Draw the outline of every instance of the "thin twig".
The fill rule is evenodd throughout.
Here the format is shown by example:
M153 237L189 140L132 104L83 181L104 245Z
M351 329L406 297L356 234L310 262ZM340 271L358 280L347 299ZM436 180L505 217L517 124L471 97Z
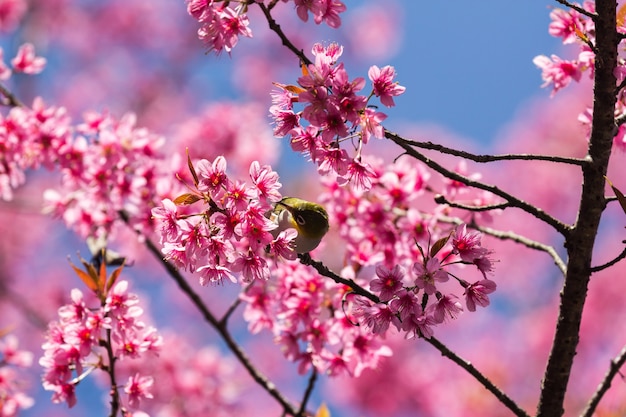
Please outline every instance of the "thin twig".
M559 269L563 275L567 272L567 265L552 246L536 241L510 231L502 231L483 226L471 225L481 232L503 240L510 240L521 244L529 248L545 252L551 256L555 264Z
M403 139L397 136L385 134L387 137L404 149L406 154L422 162L435 171L448 178L471 187L487 191L502 198L508 202L511 207L517 207L539 219L551 226L566 238L569 234L572 227L551 216L541 209L518 198L506 192L495 186L476 181L445 168L436 162L419 152Z
M626 248L624 248L620 254L617 257L610 261L604 264L597 266L591 268L591 272L594 273L610 267L626 257Z
M479 225L473 222L472 221L469 225L480 232L502 240L510 240L529 248L544 252L551 256L555 264L559 269L563 275L565 275L567 268L566 264L553 247L537 241L528 238L511 231L503 231ZM438 220L459 225L465 223L464 221L458 218L443 216L438 216Z
M301 263L305 265L312 266L321 275L330 278L337 283L345 285L351 288L354 293L367 298L376 303L380 303L380 299L374 294L366 290L351 279L346 279L336 274L327 267L321 262L313 260L308 254L298 254Z
M316 369L317 368L313 368L309 379L307 385L297 416L305 416L306 406L309 400L315 385L317 379L318 373Z
M24 107L24 104L13 94L1 84L0 85L0 94L7 98L8 102L6 104L11 107Z
M272 0L267 6L268 10L270 11L275 7L279 0Z
M518 417L529 417L529 415L522 409L509 397L486 377L475 367L470 362L463 359L450 350L450 349L434 337L429 338L424 338L424 340L436 348L444 356L448 358L465 370L479 382L489 391L504 405Z
M580 416L583 417L591 417L594 413L600 401L611 385L613 379L618 373L620 369L626 362L626 346L621 351L618 356L611 360L609 369L606 374L603 380L588 403L586 408Z
M546 155L522 154L513 154L491 155L487 154L479 155L456 149L447 147L442 145L430 142L424 142L405 139L395 133L389 131L385 131L386 136L389 138L393 137L415 147L423 149L432 150L442 153L459 157L479 163L485 163L509 160L527 160L544 161L582 166L589 162L585 159Z
M616 87L615 91L615 95L619 94L621 90L625 87L626 87L626 79L625 79L620 82L620 84ZM624 115L623 114L617 118L616 119L616 125L618 126L622 125L624 121L619 119L623 119Z
M555 0L555 1L576 11L590 18L595 21L598 17L596 13L592 13L577 5L569 2L565 0Z
M111 329L106 329L106 349L109 362L107 369L109 375L111 387L110 393L111 397L111 406L110 417L116 417L118 413L120 405L120 401L117 383L115 373L115 366L116 358L113 352L111 333Z
M453 208L457 208L469 211L477 212L488 211L504 209L511 206L508 202L496 204L481 206L476 206L463 204L449 201L445 196L441 195L437 195L434 200L437 204L445 204Z

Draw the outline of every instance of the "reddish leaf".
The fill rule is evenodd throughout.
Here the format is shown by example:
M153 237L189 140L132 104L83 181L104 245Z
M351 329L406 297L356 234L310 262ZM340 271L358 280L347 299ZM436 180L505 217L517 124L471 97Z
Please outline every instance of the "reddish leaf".
M435 257L436 254L445 246L449 239L451 235L448 235L448 236L441 238L432 245L430 252L430 258Z
M605 176L605 179L609 185L610 185L616 196L618 201L624 212L626 215L626 198L622 192L613 185L609 179Z
M587 35L579 29L576 27L575 26L574 30L577 36L586 43L590 42L589 41L589 39Z
M73 264L70 262L71 265L75 272L78 276L85 284L88 288L95 292L96 292L98 288L96 282L90 274L78 268Z
M202 197L192 193L185 193L175 198L173 202L177 205L190 205L202 199Z
M194 181L194 184L197 188L199 181L196 172L189 155L188 149L187 148L187 153L188 161L187 161L189 169Z
M108 293L108 292L112 287L115 283L120 275L124 267L124 261L118 268L114 270L109 278L106 288L106 292Z
M306 63L302 62L301 61L300 65L303 77L309 76L308 68L307 67Z
M106 272L106 262L102 262L100 265L100 269L98 277L98 290L99 294L104 294L104 290L106 282L107 277ZM102 252L102 259L105 259L105 250L103 247Z
M281 88L290 92L294 94L299 94L306 91L306 90L298 86L292 85L287 85L279 83L273 82L273 84L280 88Z

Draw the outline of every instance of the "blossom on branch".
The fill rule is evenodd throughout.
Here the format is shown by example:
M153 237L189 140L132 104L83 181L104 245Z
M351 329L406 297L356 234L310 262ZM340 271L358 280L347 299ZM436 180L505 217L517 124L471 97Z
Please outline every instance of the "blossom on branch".
M269 279L270 271L267 256L271 254L281 259L294 259L296 254L292 246L297 234L288 231L274 235L270 232L278 227L268 214L281 198L278 174L268 165L261 166L257 161L251 162L249 170L251 184L231 179L227 171L227 161L223 156L219 156L212 162L203 159L197 162L195 168L189 159L189 165L194 182L191 193L185 193L174 200L164 199L161 207L152 208L153 217L161 234L162 252L169 261L186 270L200 273L200 284L219 283L226 279L237 283L236 273L240 273L243 282ZM205 205L194 214L190 211L201 203Z
M139 305L138 295L128 292L128 282L123 280L115 282L122 268L121 266L107 278L104 266L98 273L93 267L83 271L75 267L75 271L94 293L100 302L97 306L89 306L81 290L75 288L71 292L71 303L58 308L59 320L49 323L45 342L42 346L44 352L38 363L45 369L42 379L44 389L53 392L52 402L66 402L70 408L76 404L75 386L94 369L100 369L110 374L112 379L115 373L113 368L116 361L125 358L135 358L157 353L163 341L154 328L147 326L142 320L143 310ZM130 396L128 404L135 408L140 397L150 398L146 388L150 385L149 376L137 377L126 389Z
M365 190L369 189L376 174L362 156L362 149L372 136L378 138L384 138L384 130L381 123L386 117L384 113L376 111L368 104L372 96L378 96L382 104L389 107L394 105L393 97L403 93L406 88L393 81L395 70L392 66L386 66L381 69L375 66L370 68L369 76L374 86L369 96L359 94L366 85L363 76L351 80L343 64L338 62L343 52L343 47L335 43L325 46L316 43L311 50L315 61L309 64L298 79L298 86L291 86L278 83L274 83L281 91L272 95L273 104L270 108L270 114L276 126L274 131L277 136L291 135L290 141L293 149L304 154L317 164L320 173L337 177L340 183L348 183ZM357 143L355 154L350 155L342 143L348 141ZM300 103L304 106L301 111L294 110L294 103Z

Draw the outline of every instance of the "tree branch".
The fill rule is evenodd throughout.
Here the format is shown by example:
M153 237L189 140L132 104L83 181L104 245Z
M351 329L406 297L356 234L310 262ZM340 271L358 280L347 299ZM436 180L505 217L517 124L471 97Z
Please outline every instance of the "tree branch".
M402 138L386 133L386 137L393 141L404 149L406 154L422 162L435 171L448 178L462 183L469 186L487 191L502 198L508 202L511 207L517 207L550 225L565 237L569 235L571 227L551 216L544 211L502 190L495 186L476 181L445 168L416 150Z
M7 100L6 106L7 105L11 107L24 107L24 104L13 94L1 84L0 85L0 94L2 94Z
M318 374L317 370L313 367L303 398L301 402L301 405L297 415L303 417L306 410L306 406L309 400L315 385L317 378Z
M470 362L463 359L457 355L446 346L434 337L423 339L437 349L443 356L448 358L465 370L479 382L489 391L504 405L518 417L529 417L529 414L522 409L509 397L486 377L475 367Z
M560 299L559 311L556 329L543 380L537 412L537 417L551 417L561 416L564 411L563 405L573 363L579 341L580 326L591 273L592 254L601 218L606 205L604 194L606 174L612 148L615 125L614 115L616 102L615 89L616 83L615 70L617 63L617 48L620 40L616 31L616 0L597 0L595 4L597 13L595 20L597 53L595 57L593 112L592 128L588 146L588 155L590 163L582 167L583 178L579 209L576 223L566 238L565 245L568 255L568 264Z
M598 15L594 14L575 4L569 2L565 0L557 0L555 1L574 10L590 18L595 21L598 17Z
M241 299L237 298L229 307L222 317L219 321L220 326L226 327L228 321L230 317L241 303ZM250 286L249 284L247 288Z
M594 413L599 403L603 396L608 390L614 377L617 375L620 369L626 362L626 347L624 347L617 357L610 362L610 367L603 380L588 403L586 408L580 416L583 417L591 417Z
M467 205L459 203L449 201L445 196L441 195L436 195L434 201L439 204L445 204L453 208L457 208L465 210L474 212L489 211L501 209L504 209L511 206L508 202L506 203L495 204L483 206L477 206Z
M313 260L308 254L298 254L298 257L301 263L305 265L312 266L321 275L330 278L337 283L345 285L352 289L354 293L362 296L376 303L381 302L378 297L357 284L357 283L350 279L346 279L336 274L327 267L321 262Z
M248 372L253 379L281 405L287 414L296 415L296 408L285 398L271 381L257 369L254 366L243 350L233 338L225 326L217 319L191 287L176 267L162 257L160 250L150 239L146 237L145 243L149 250L163 265L172 279L177 283L179 287L192 303L199 311L205 320L215 329L231 351Z
M423 149L432 150L442 153L459 157L479 163L485 163L508 160L529 160L544 161L581 166L589 162L584 159L545 155L521 154L485 155L479 155L456 149L447 147L436 143L416 141L405 139L395 133L386 130L385 134L387 138L394 137L394 141L398 140L415 147Z
M528 417L530 416L513 401L470 363L461 358L432 336L430 339L425 338L423 339L440 351L443 356L447 357L459 365L478 380L483 386L491 392L508 408L520 417ZM298 255L302 263L313 267L322 275L330 278L339 283L349 286L355 293L363 296L377 303L380 302L377 296L367 291L351 280L347 280L337 275L321 263L313 260L305 254L303 255Z
M120 406L120 401L118 387L116 379L115 370L115 364L117 360L113 352L112 342L111 335L111 329L106 329L106 341L105 346L109 362L106 370L109 375L110 382L111 386L110 394L111 398L110 402L111 406L110 417L116 417L118 413Z
M594 267L591 268L591 273L594 273L610 267L626 257L626 248L624 248L620 254L617 257L610 261L604 264Z
M532 249L544 252L551 256L555 264L564 276L566 274L567 266L563 260L552 246L530 239L526 237L510 231L503 231L479 225L474 222L470 222L468 226L479 231L484 234L492 236L502 240L510 240ZM442 216L438 216L439 220L459 225L465 222L462 220L457 218Z

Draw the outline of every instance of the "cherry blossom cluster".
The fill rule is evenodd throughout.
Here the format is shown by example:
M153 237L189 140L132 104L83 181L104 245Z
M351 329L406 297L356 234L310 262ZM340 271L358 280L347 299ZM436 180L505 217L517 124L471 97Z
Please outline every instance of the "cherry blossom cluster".
M162 251L167 259L183 269L200 274L200 284L220 283L225 279L237 282L234 273L240 273L244 282L250 282L256 279L268 280L270 269L267 258L271 254L288 259L294 259L296 254L290 245L298 233L293 229L283 230L275 238L270 231L277 229L277 224L266 217L266 213L273 208L273 204L281 199L279 177L269 166L262 166L256 161L251 164L249 171L251 184L230 178L226 172L227 160L220 155L212 162L202 159L194 167L189 159L189 165L194 181L189 193L183 194L174 200L164 199L161 206L152 210L153 217L160 226ZM201 210L192 212L190 206L195 203L203 204Z
M152 231L150 209L163 198L159 193L167 193L171 184L171 161L166 162L159 152L164 142L162 138L136 126L136 118L131 113L117 120L105 113L87 113L83 123L74 126L65 108L46 105L40 98L36 98L30 107L22 105L7 94L4 102L13 106L6 115L0 115L0 197L5 200L13 199L13 190L24 183L26 170L44 167L50 170L59 169L63 176L61 190L48 190L44 196L48 204L48 210L63 219L69 227L74 229L83 237L101 237L109 235L121 210L126 213L132 226L142 232ZM19 48L17 55L11 62L13 71L31 74L36 74L42 71L46 63L46 59L36 56L33 45L26 43ZM0 48L0 80L6 80L11 76L12 70L4 64Z
M382 358L392 355L391 349L380 342L379 338L363 326L359 326L347 316L344 306L344 298L350 290L347 286L336 284L329 279L321 276L309 267L296 262L281 262L274 267L272 281L255 281L240 297L246 304L244 318L249 324L249 329L254 335L264 329L272 332L275 341L280 347L287 359L298 364L299 372L303 374L313 367L319 372L332 376L349 375L357 377L366 369L375 369Z
M551 21L549 28L549 34L562 39L563 44L573 44L578 46L579 50L577 58L573 60L567 60L554 55L550 57L542 55L535 57L533 61L542 71L543 87L553 85L552 95L573 81L580 81L583 72L589 70L592 76L594 65L594 54L590 46L595 41L594 36L595 31L594 24L592 20L573 9L566 10L555 8L550 14ZM595 4L590 1L584 1L583 8L591 13L595 12Z
M44 389L54 392L51 400L56 403L65 402L71 407L77 403L75 392L77 384L96 368L109 373L112 384L116 361L156 354L160 349L162 341L155 328L147 326L142 320L143 310L138 304L139 300L136 295L128 291L128 282L123 280L116 281L121 267L108 279L90 280L84 271L78 275L87 283L99 281L97 286L91 286L97 296L98 305L92 305L79 289L72 289L70 303L58 309L59 320L49 324L45 342L42 347L44 352L38 363L45 369L42 379ZM135 373L126 382L123 389L127 396L126 405L132 409L136 409L142 400L151 398L152 376ZM117 395L117 386L112 386L112 395Z
M392 66L382 67L372 66L367 73L373 86L368 96L358 94L365 86L365 78L359 77L351 81L343 63L337 63L343 52L343 47L333 42L325 47L318 43L313 46L314 63L304 67L303 76L298 79L298 86L276 84L279 89L273 96L273 103L270 112L275 124L274 134L279 137L289 136L292 149L307 156L318 165L318 169L321 174L334 173L341 183L351 182L355 187L368 189L375 174L369 165L363 161L361 154L362 146L368 142L371 137L384 138L384 130L381 123L387 116L369 105L369 100L376 95L384 106L391 107L395 105L394 98L404 92L405 88L394 82L395 70ZM350 156L343 144L348 143L354 145L354 154ZM304 107L300 110L294 109L294 103L301 103Z
M550 14L551 20L548 31L551 35L562 39L563 44L577 46L577 58L572 60L563 59L553 54L550 58L542 55L535 57L533 61L542 71L543 86L552 86L552 96L558 91L566 86L573 80L579 82L584 72L589 71L589 77L593 77L595 62L595 54L592 48L595 42L595 26L593 20L576 10L555 8ZM614 143L619 149L626 150L626 126L623 122L626 117L626 93L622 87L618 94L615 115L620 122L618 131L614 138ZM626 57L619 55L615 74L619 85L623 86L626 81ZM617 31L622 35L626 34L625 6L621 5L617 20ZM592 108L590 105L584 112L579 115L578 120L590 130L592 119ZM584 1L582 8L590 13L595 13L595 3L591 1Z
M38 116L39 102L35 102L32 111L21 108L13 108L7 116L0 115L0 149L3 153L0 157L0 198L6 201L11 200L13 196L13 190L25 182L25 170L36 166L50 158L45 143L41 143L40 133L37 128L40 124L33 116ZM19 47L18 53L11 61L11 67L6 65L3 58L4 52L0 47L0 80L6 81L12 76L13 72L19 72L27 74L37 74L44 69L46 62L45 58L35 56L33 44L25 43ZM8 97L3 97L2 104L9 105L17 105Z
M50 163L55 162L62 174L62 185L56 189L47 190L44 194L48 211L61 218L83 238L90 236L107 236L113 232L121 211L125 212L131 225L137 230L149 234L152 230L151 210L162 198L163 194L169 194L172 186L170 161L166 160L160 151L164 143L163 138L136 126L136 116L128 114L118 120L105 113L89 113L85 115L84 122L73 128L63 109L47 109L40 105L40 110L29 117L38 121L36 127L40 132L39 142L46 140Z
M496 283L486 277L486 273L492 270L491 251L481 246L479 232L467 232L466 224L456 228L453 233L437 241L427 253L418 245L422 257L407 270L397 264L391 269L383 265L376 266L376 278L370 282L370 289L379 296L380 303L374 303L361 297L355 301L355 314L364 325L376 334L384 334L392 324L399 330L405 332L408 338L417 337L431 337L433 333L433 326L440 324L449 319L455 319L464 310L455 293L447 293L442 284L447 282L452 275L464 290L465 305L469 311L475 311L477 305L485 307L491 304L488 295L496 290ZM455 264L466 264L475 265L483 274L483 279L470 283L450 273L448 267ZM441 250L450 242L452 249L448 251Z
M10 417L18 415L19 411L29 408L33 405L34 400L23 392L25 385L25 381L23 376L19 370L21 368L27 368L32 365L33 353L18 349L18 338L11 334L4 336L0 343L0 398L2 398L0 409L0 415Z
M189 14L202 25L198 30L198 36L207 46L208 50L219 54L223 51L230 53L238 42L240 36L252 37L252 32L250 28L247 12L249 5L255 3L250 1L237 1L234 9L230 7L229 2L209 0L187 0L187 9ZM345 4L338 0L294 0L297 15L303 21L308 21L309 14L313 15L313 19L316 24L324 23L333 28L338 28L341 24L340 14L346 10ZM290 0L283 0L286 4ZM272 6L276 4L275 0Z
M164 140L145 129L136 127L136 118L131 113L118 120L105 113L87 113L84 122L74 126L65 108L47 105L38 97L30 107L16 106L0 119L0 147L2 151L0 170L0 194L5 201L13 198L13 190L24 183L26 170L44 167L50 170L59 170L62 174L62 184L58 190L49 190L43 195L47 202L47 210L61 218L82 237L109 235L121 211L126 212L132 225L139 231L152 231L150 210L162 197L161 193L167 194L172 186L170 161L166 161L160 153Z
M486 307L489 303L488 294L495 290L496 284L486 277L493 270L492 252L481 246L480 234L468 231L465 225L454 228L450 225L452 218L450 209L445 205L427 205L426 191L435 191L438 186L418 162L404 158L388 166L379 161L371 161L376 176L369 191L340 186L334 181L325 179L327 190L321 197L332 221L331 228L338 232L346 247L344 263L351 266L352 273L343 277L356 279L363 286L367 285L380 302L376 303L358 297L354 299L355 314L376 333L384 333L391 323L410 336L432 336L432 327L458 315L462 309L457 290L462 290L467 310L475 311L477 305ZM451 199L470 192L468 187L448 181L440 185L441 193ZM467 273L469 264L477 269L482 278L471 283L459 277L460 272ZM375 269L376 279L369 278ZM484 202L484 195L477 199Z

